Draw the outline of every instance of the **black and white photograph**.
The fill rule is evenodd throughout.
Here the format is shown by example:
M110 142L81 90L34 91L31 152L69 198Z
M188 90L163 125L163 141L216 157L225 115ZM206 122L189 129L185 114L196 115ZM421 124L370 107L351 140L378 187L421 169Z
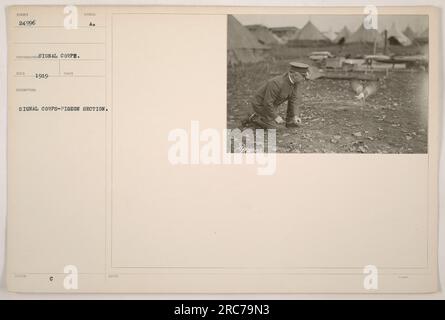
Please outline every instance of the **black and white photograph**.
M276 153L359 153L382 154L419 154L428 152L428 64L429 42L428 15L379 15L373 18L365 15L232 15L228 15L227 56L227 129L276 129Z

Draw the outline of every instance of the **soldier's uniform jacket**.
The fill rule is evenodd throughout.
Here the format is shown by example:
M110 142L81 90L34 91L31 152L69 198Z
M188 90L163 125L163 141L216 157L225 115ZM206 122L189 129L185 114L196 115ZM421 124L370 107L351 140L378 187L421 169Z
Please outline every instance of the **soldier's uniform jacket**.
M302 99L301 84L304 80L303 76L297 74L300 78L296 79L292 85L291 81L287 72L285 74L277 76L269 80L258 89L251 102L255 112L264 117L270 120L276 119L278 115L277 110L279 105L288 100L287 113L287 118L289 122L295 115L299 115L299 106Z

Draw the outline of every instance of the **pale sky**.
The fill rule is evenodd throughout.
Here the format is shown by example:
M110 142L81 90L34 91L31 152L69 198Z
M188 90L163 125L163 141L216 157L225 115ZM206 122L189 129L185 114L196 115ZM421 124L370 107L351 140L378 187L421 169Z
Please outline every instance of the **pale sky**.
M345 25L353 32L357 30L357 29L363 21L364 15L234 15L243 25L254 24L262 24L268 27L272 27L295 26L301 29L307 22L310 19L315 26L321 31L328 31L332 28L333 31L340 31ZM378 15L378 28L380 32L390 27L394 21L401 32L409 25L416 32L422 32L428 27L428 16L424 15Z

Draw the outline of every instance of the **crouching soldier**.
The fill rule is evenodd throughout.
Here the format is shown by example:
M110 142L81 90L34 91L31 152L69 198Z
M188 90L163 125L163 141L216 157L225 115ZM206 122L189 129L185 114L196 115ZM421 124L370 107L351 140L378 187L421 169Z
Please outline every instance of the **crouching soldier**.
M310 77L309 65L303 63L291 62L288 72L270 79L258 89L251 102L254 112L248 119L248 123L258 126L264 129L275 129L285 123L287 128L298 127L301 123L299 109L302 99L302 82ZM285 122L278 114L278 106L287 100L287 113Z

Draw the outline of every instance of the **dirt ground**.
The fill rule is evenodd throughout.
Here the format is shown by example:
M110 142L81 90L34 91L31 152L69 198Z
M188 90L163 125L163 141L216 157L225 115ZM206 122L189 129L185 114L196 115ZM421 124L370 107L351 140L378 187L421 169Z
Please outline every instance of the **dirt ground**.
M376 93L368 98L365 105L356 99L349 80L320 79L312 81L306 81L303 86L303 101L300 108L302 124L299 128L293 129L282 128L277 131L277 152L306 153L427 153L428 71L416 70L399 72L379 73L378 89ZM286 71L289 59L270 59L261 63L232 67L228 69L228 88L227 125L229 129L238 128L243 129L241 122L252 112L249 100L259 86L268 79ZM279 106L279 113L285 120L286 104Z

